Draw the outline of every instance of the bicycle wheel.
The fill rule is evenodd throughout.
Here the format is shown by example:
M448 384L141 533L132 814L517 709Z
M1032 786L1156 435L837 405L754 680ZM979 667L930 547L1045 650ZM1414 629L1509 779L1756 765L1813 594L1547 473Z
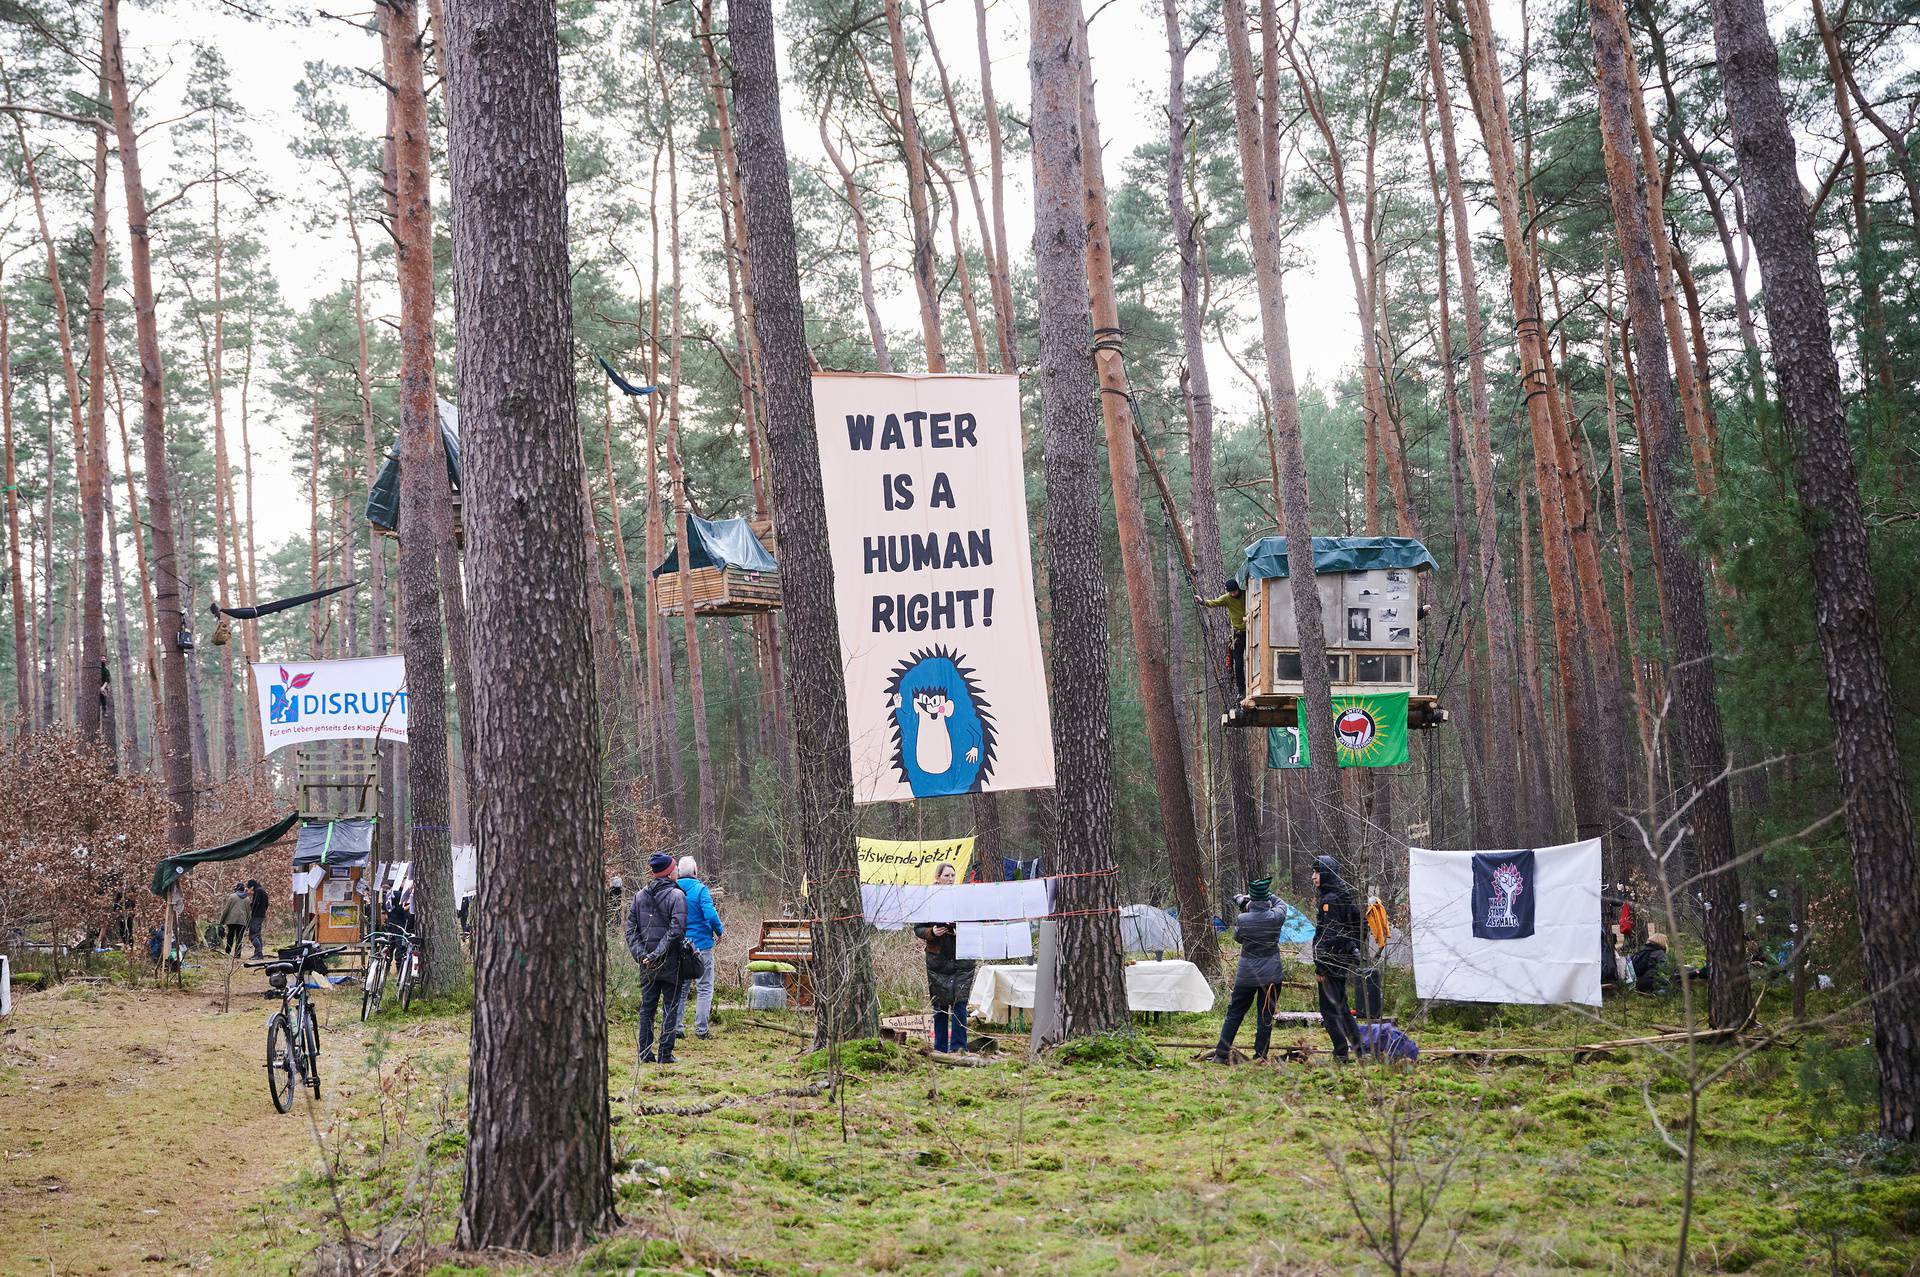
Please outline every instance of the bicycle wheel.
M267 1034L266 1065L270 1094L277 1112L285 1113L291 1110L295 1086L294 1078L297 1047L284 1013L276 1013L270 1021Z
M386 962L384 958L376 957L370 961L366 974L363 992L361 1019L365 1021L379 1012L384 989L384 983L386 972Z
M310 1002L304 1004L304 1013L306 1024L306 1079L315 1099L320 1096L320 1078L318 1064L320 1048L320 1040L316 1014Z
M416 953L410 949L403 955L401 979L398 994L400 1007L403 1012L409 1009L416 985L419 961Z

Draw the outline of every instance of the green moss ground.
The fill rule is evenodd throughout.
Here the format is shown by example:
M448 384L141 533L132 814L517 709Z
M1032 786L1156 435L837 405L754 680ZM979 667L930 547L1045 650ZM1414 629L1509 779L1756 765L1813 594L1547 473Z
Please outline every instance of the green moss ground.
M1566 1057L1482 1066L1435 1059L1410 1072L1315 1063L1225 1067L1193 1062L1190 1046L1217 1034L1217 1016L1180 1016L1142 1030L1159 1050L1099 1049L1080 1061L1006 1059L984 1068L951 1068L873 1044L848 1049L845 1090L832 1097L747 1099L819 1077L832 1061L808 1052L803 1020L723 1012L719 1037L684 1043L679 1065L637 1071L627 994L617 988L612 1063L620 1233L566 1261L477 1271L677 1272L1138 1273L1383 1271L1365 1236L1389 1232L1388 1179L1409 1229L1418 1214L1419 1181L1453 1165L1407 1270L1514 1273L1671 1271L1683 1196L1682 1162L1657 1133L1647 1107L1684 1144L1688 1103L1678 1061L1639 1051L1573 1064ZM1690 1260L1699 1272L1911 1272L1920 1254L1920 1158L1872 1139L1871 1057L1862 1073L1864 1021L1845 1017L1737 1063L1701 1102ZM412 1016L333 1036L347 1069L323 1134L341 1169L335 1183L354 1234L421 1256L417 1271L470 1272L471 1258L447 1254L464 1144L462 1019ZM1568 1012L1502 1009L1483 1027L1418 1026L1422 1047L1540 1045L1624 1037L1676 1019L1678 1006L1628 996L1607 1006L1605 1023ZM316 1169L257 1207L260 1229L218 1257L231 1272L296 1269L339 1238L328 1182ZM633 1087L656 1108L733 1097L741 1102L695 1117L638 1116ZM1277 1044L1320 1045L1317 1026L1280 1030ZM1715 1046L1702 1059L1718 1066L1734 1049Z

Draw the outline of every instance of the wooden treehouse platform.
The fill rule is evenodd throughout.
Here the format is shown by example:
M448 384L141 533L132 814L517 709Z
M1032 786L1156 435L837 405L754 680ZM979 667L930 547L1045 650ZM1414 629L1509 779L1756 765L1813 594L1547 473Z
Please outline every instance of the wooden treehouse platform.
M1296 727L1299 696L1291 694L1280 695L1263 693L1250 696L1221 715L1221 726L1231 728ZM1408 714L1408 730L1424 730L1438 727L1450 721L1450 711L1439 703L1438 696L1414 694L1409 697ZM1366 689L1338 688L1333 695L1350 695Z
M778 610L782 604L780 577L777 572L752 571L735 566L694 568L689 572L694 610L697 616L753 615ZM681 573L674 571L662 573L656 580L656 608L660 615L680 615L684 606Z

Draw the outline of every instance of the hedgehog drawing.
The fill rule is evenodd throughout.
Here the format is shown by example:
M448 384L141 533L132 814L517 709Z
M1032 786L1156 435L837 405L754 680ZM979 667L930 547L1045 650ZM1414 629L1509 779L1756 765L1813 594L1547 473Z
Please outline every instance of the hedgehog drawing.
M972 669L961 663L965 658L943 646L913 652L893 669L886 691L894 747L893 761L900 778L906 782L915 798L978 793L990 776L996 753L993 717Z

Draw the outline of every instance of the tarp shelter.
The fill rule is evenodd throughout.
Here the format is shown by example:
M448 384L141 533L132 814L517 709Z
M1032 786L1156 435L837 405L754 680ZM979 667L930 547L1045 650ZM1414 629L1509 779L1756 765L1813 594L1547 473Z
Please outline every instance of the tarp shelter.
M1428 569L1438 566L1424 544L1415 538L1383 537L1315 536L1313 540L1315 574L1347 573L1381 569ZM1288 539L1285 535L1260 538L1245 548L1243 567L1238 579L1244 582L1250 579L1285 578L1289 575Z
M743 518L705 520L689 514L683 544L689 545L689 567L693 569L737 567L750 572L778 572L778 563L757 538L747 520ZM679 545L675 545L652 574L657 577L679 571Z
M310 821L301 825L292 864L296 870L316 865L324 865L330 868L346 868L367 863L373 842L374 822L370 820L343 820L339 821Z
M398 535L400 512L400 446L397 439L370 490L366 506L366 517L373 527L384 533ZM457 505L462 486L462 469L457 412L453 405L444 399L437 399L438 418L447 459L448 481Z
M189 869L199 864L225 862L245 858L279 841L299 819L298 812L292 812L272 825L221 846L175 854L160 861L156 867L152 887L153 894L164 898Z
M1145 904L1124 905L1120 910L1121 932L1124 950L1129 953L1174 952L1182 949L1182 939L1177 919L1169 911Z
M1281 900L1287 915L1277 943L1286 944L1310 944L1314 936L1315 926L1312 913L1284 900Z

